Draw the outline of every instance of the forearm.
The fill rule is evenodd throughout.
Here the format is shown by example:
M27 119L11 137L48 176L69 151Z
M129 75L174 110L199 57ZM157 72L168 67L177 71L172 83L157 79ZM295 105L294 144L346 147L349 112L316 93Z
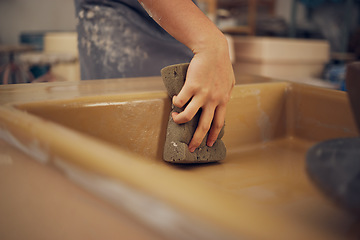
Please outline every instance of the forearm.
M180 113L173 113L172 116L174 122L179 124L187 122L194 117L201 107L202 111L197 128L189 144L189 149L192 153L201 143L208 131L207 145L211 147L215 142L224 122L226 110L226 106L230 98L231 91L235 81L231 63L226 39L210 19L209 20L191 0L138 0L159 25L175 38L191 49L194 55L188 68L185 84L178 95L173 97L173 104L178 107L182 108L186 105L185 109Z
M226 45L226 40L223 35L213 23L212 21L208 19L194 3L190 0L139 0L139 1L152 18L164 29L172 36L192 50L194 54L200 52L213 46L219 47L219 43L225 45Z

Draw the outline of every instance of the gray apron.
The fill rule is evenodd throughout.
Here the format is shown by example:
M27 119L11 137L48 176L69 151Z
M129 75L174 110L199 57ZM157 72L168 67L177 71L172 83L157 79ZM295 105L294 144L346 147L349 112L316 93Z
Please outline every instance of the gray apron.
M160 75L160 69L168 65L190 61L193 55L187 47L176 40L165 31L153 20L136 0L75 0L76 14L78 21L77 25L79 54L81 70L81 79L87 80L94 79L122 78L127 77L157 76Z

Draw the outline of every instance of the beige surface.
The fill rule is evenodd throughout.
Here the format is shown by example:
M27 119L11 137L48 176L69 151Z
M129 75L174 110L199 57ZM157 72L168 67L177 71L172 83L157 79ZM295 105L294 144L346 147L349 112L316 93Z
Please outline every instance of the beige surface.
M61 99L69 99L77 97L113 94L119 94L139 92L144 92L165 91L164 85L160 76L156 76L154 77L117 79L99 80L72 82L58 82L48 83L0 85L0 104L5 104L21 102L26 102ZM236 84L249 84L274 81L275 80L269 78L238 74L236 76Z
M59 77L59 80L74 81L78 81L81 79L80 74L80 64L78 59L77 34L76 32L65 32L59 31L61 32L47 32L44 36L44 54L67 54L71 55L75 57L75 61L70 62L66 61L63 61L59 63L53 64L51 69L52 73Z
M46 83L6 85L0 86L0 104L11 104L19 102L24 102L39 101L59 99L70 99L82 96L88 96L112 94L119 94L137 92L150 92L162 90L166 90L162 82L161 77L150 77L148 78L135 78L121 79L101 80L97 80L73 82L62 82ZM244 81L250 82L254 78L246 77ZM259 78L259 81L263 78Z
M24 52L33 50L33 47L29 45L0 45L0 53L3 54L16 53L20 52Z
M27 239L32 240L94 239L162 239L162 237L140 224L123 211L116 209L103 201L76 186L57 170L39 163L20 152L2 140L0 142L0 238L4 240Z
M53 168L39 163L2 140L0 142L0 238L5 240L12 239L32 239L37 240L46 239L163 239L164 237L156 233L134 219L121 209L115 208L102 200L75 185L63 174ZM163 88L160 77L144 79L127 79L96 81L85 81L73 83L67 82L23 84L0 86L0 101L1 105L10 103L56 99L71 98L81 96L151 90L158 90Z
M44 52L49 53L69 53L73 54L77 56L78 55L77 40L77 33L75 32L65 32L59 31L61 32L47 32L44 37Z
M330 51L330 47L328 42L324 40L295 39L271 37L240 37L234 37L234 41L236 54L236 58L243 61L271 63L316 63L327 62L329 59Z
M216 164L189 166L177 166L165 163L160 159L164 140L165 126L170 109L170 101L164 91L155 91L162 88L158 78L150 78L149 82L154 81L152 92L142 93L147 86L139 84L147 79L135 79L127 86L127 81L114 80L87 82L79 84L48 84L15 88L0 88L1 103L16 102L16 109L12 103L0 108L0 122L1 136L39 160L64 171L74 181L127 212L143 223L160 233L178 239L184 239L186 235L203 239L224 239L230 235L263 239L345 239L356 233L356 219L332 204L309 182L304 169L304 159L306 151L315 142L330 138L356 135L355 126L345 93L295 84L283 83L271 83L236 86L229 104L224 140L229 154L223 163ZM124 184L117 188L110 188L110 182L101 182L102 178ZM98 191L102 189L127 190L120 198L118 192ZM47 98L58 99L53 101L43 101ZM252 79L244 77L244 82Z
M320 77L323 71L325 65L330 59L330 48L328 42L323 40L312 40L298 39L280 38L258 37L243 37L234 37L234 45L236 58L236 62L234 65L234 70L236 74L254 74L263 76L288 80L292 80L301 78Z

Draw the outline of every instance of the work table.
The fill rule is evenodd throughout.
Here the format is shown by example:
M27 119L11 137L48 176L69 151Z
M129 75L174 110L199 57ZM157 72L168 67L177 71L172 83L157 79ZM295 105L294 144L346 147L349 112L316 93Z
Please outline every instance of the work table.
M102 200L77 186L56 169L43 165L2 140L0 140L0 216L0 233L1 239L113 239L159 239L163 238L135 220L125 212L115 208ZM148 78L103 80L73 82L61 82L11 85L0 85L0 104L5 105L18 103L56 99L67 99L77 97L104 94L117 94L138 91L155 91L164 90L160 77L152 77Z
M6 104L11 103L36 101L62 99L68 99L76 97L101 95L108 94L119 94L139 92L143 92L166 91L164 85L160 76L153 76L155 77L132 78L97 80L91 80L75 82L57 82L47 83L25 84L20 84L0 85L0 104ZM245 84L276 81L272 79L258 76L245 75L243 76L238 76L236 80L236 84Z
M0 217L0 235L2 239L90 239L162 239L163 237L148 228L134 219L127 213L115 208L92 194L73 184L69 179L56 169L42 164L0 139ZM5 105L28 102L61 99L69 99L77 97L140 92L165 91L165 88L160 77L148 77L145 78L96 80L75 82L62 82L27 84L7 85L0 85L0 104ZM245 76L239 80L245 83L266 81L266 78Z
M27 84L0 86L0 115L7 112L10 116L0 116L0 236L4 239L178 239L180 235L155 230L157 223L146 224L124 208L116 206L73 182L71 171L66 173L67 163L57 156L73 158L71 163L84 167L85 171L81 173L92 185L94 178L86 178L86 174L92 171L117 179L129 181L130 185L181 210L186 214L194 214L201 217L189 220L171 211L162 213L165 220L170 212L181 225L175 231L183 228L205 239L210 239L208 234L201 232L201 223L199 230L190 226L202 219L209 219L209 226L215 226L239 236L238 226L243 227L244 234L261 238L273 234L269 239L279 239L287 234L285 230L270 232L274 229L286 229L294 226L288 219L299 221L308 219L314 221L311 225L334 231L341 236L360 233L353 229L359 223L353 217L331 205L304 175L303 154L313 144L324 139L342 136L356 136L356 128L344 93L282 82L266 78L251 76L241 76L236 79L237 85L230 104L227 119L228 134L224 137L230 154L224 164L213 164L206 167L174 167L159 160L158 151L163 146L161 137L149 143L145 137L162 133L162 120L167 118L165 108L170 107L162 80L158 77ZM150 154L147 160L115 148L113 143L106 144L92 131L94 137L88 137L79 130L83 122L81 118L73 120L78 128L75 132L51 121L53 106L60 121L66 122L66 113L76 117L76 110L93 118L90 108L98 109L109 120L114 109L127 116L133 114L133 109L140 106L141 114L147 114L145 121L138 121L136 114L128 119L117 119L123 124L132 121L129 126L142 124L150 126L143 135L134 137L141 147L140 154ZM124 138L119 140L123 149L137 150L128 140L130 129L117 129L110 123L101 130ZM338 236L316 228L316 233L303 232L307 240L315 236L326 239ZM275 221L270 221L274 216L269 207L283 210L286 214ZM78 144L80 153L69 155L71 143ZM28 134L38 134L39 140L35 143L27 139ZM51 155L43 158L38 149L46 149ZM107 158L99 160L96 150L106 154ZM154 199L149 199L150 206L161 207ZM142 152L151 143L155 151ZM228 236L213 229L216 234L210 237ZM194 202L197 196L206 198L203 202ZM266 206L258 209L251 203L252 198L256 204ZM129 169L123 168L123 163L131 165ZM167 178L172 182L163 182L161 177ZM330 109L323 107L330 104L335 107ZM57 139L66 139L70 142L61 142ZM155 107L159 108L152 112L148 112ZM15 141L24 138L23 142ZM29 128L33 129L23 134ZM171 188L173 183L176 189Z

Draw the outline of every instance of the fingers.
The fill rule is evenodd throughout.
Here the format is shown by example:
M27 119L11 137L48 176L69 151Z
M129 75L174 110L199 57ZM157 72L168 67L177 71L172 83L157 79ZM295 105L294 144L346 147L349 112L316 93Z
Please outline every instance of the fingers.
M214 113L214 107L207 107L209 108L204 108L201 114L199 121L199 123L191 141L189 144L189 148L190 152L194 152L197 147L199 147L202 141L209 130L213 119Z
M199 102L199 101L198 97L194 97L189 103L184 110L180 113L173 112L172 117L175 123L180 124L185 123L191 120L195 115L198 111L200 109L201 105Z
M178 95L173 97L173 105L184 110L179 113L172 113L172 117L175 123L180 124L188 122L192 119L201 107L202 111L198 125L192 138L189 144L189 150L193 152L199 147L208 132L208 136L206 142L207 146L213 146L224 124L226 110L226 106L230 98L231 91L235 81L233 71L230 63L226 61L226 54L222 57L218 58L219 61L215 60L218 55L213 56L212 51L195 54L189 66L185 83Z
M189 89L187 84L185 82L185 84L177 96L174 96L172 100L174 105L177 107L182 108L185 104L189 102L189 100L193 97L194 93L194 92Z
M214 117L209 134L207 138L207 146L212 147L215 142L216 141L221 130L224 125L226 112L226 106L224 105L220 105L222 106L218 106L215 111Z
M197 128L189 145L189 151L194 152L197 147L199 147L205 136L209 132L207 140L207 144L210 148L214 144L224 124L225 117L226 111L226 104L221 104L217 106L215 102L209 103L204 104L200 96L194 96L186 107L185 110L180 113L172 112L172 117L175 123L180 124L185 123L189 121L193 118L200 108L204 109L201 114ZM178 106L183 106L183 104L179 104L177 101ZM175 98L173 101L180 100Z

